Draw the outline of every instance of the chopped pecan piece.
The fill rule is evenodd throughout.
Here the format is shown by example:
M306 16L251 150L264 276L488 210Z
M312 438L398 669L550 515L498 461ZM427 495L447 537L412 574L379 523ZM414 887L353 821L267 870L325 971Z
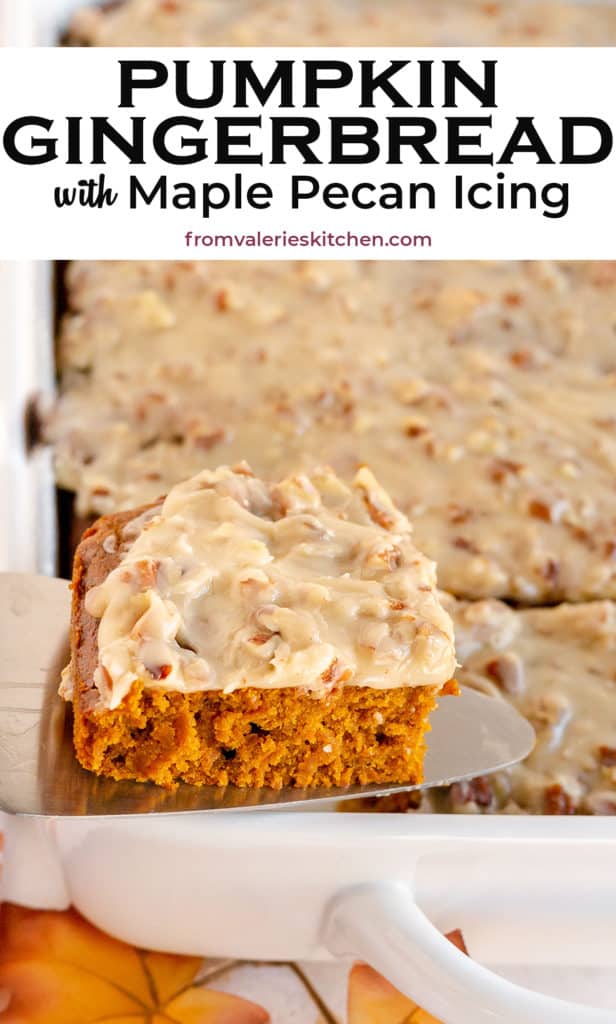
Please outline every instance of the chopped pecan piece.
M369 513L371 519L376 523L385 529L391 530L395 523L394 517L383 507L377 506L371 499L370 494L364 493L362 496Z
M461 550L464 550L474 554L479 554L480 550L474 542L467 538L462 536L459 536L453 539L453 546Z
M580 543L593 546L591 537L588 531L582 527L576 525L566 524L568 531L574 539Z
M217 310L221 312L227 312L231 307L229 290L225 288L221 288L216 294L214 298Z
M531 516L546 522L552 522L552 515L550 506L546 503L537 499L529 501L528 510Z
M554 784L547 787L544 793L544 813L548 815L572 815L576 813L576 805L571 795L559 784Z
M605 767L616 767L616 748L603 745L599 747L598 754L600 763Z
M458 525L469 521L473 517L474 513L471 509L455 504L449 505L449 519L452 524Z
M271 639L273 634L269 633L258 633L249 638L249 642L255 645L260 646L266 644Z
M198 448L208 451L224 440L226 435L224 429L220 428L207 434L196 435L193 439L193 444Z
M518 695L524 690L524 670L522 662L518 655L513 652L504 652L487 663L484 668L487 675L506 693L512 696Z
M415 414L405 417L402 421L402 429L404 434L410 438L416 438L429 433L429 420L423 415Z
M381 813L398 813L402 814L419 809L422 799L421 791L411 791L411 792L391 794L383 797L366 797L353 803L353 807L348 809L359 809L363 811L375 811Z
M404 425L404 432L406 436L413 439L421 436L427 433L428 427L424 424L415 420L407 420Z
M156 585L157 579L157 573L160 566L160 562L149 558L142 558L133 565L122 572L121 577L124 582L130 583L135 582L141 589L151 589Z
M473 803L482 808L489 808L493 806L494 800L494 793L490 783L486 777L480 776L477 778L456 783L451 787L451 799L454 806L463 806Z
M560 570L560 564L556 559L548 558L544 564L542 571L543 578L547 581L554 584L558 578Z
M168 664L165 664L154 668L148 668L149 675L155 680L164 680L172 673L172 666Z
M335 657L331 666L322 673L321 676L323 683L333 683L342 681L345 677L348 678L349 672L341 672L341 666L337 657Z
M535 365L535 361L532 350L525 348L512 351L509 356L510 362L519 369L530 369Z
M490 479L495 483L501 484L508 478L512 476L518 476L524 468L523 464L515 461L503 458L495 458L491 464L489 470Z

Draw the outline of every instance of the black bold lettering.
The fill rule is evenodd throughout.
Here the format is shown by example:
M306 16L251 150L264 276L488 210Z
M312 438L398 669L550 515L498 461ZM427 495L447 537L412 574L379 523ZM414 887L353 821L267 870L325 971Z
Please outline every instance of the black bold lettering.
M168 70L164 63L158 61L138 60L129 61L119 60L121 71L121 97L120 108L134 108L133 93L139 89L155 89L164 85L168 80ZM138 77L137 72L147 72L147 76Z

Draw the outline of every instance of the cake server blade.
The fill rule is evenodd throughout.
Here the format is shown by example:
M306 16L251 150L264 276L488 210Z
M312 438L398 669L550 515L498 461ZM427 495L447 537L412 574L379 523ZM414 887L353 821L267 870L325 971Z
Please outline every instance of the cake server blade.
M57 694L61 670L68 661L70 594L67 582L46 577L0 573L0 808L12 814L52 816L98 816L209 811L271 809L301 804L317 807L325 801L400 793L413 789L439 786L500 770L524 758L532 750L536 736L527 722L508 702L464 689L460 697L445 697L433 717L425 766L425 781L421 787L398 784L298 790L242 789L234 787L195 787L183 784L171 792L151 784L103 779L80 768L73 751L71 709Z

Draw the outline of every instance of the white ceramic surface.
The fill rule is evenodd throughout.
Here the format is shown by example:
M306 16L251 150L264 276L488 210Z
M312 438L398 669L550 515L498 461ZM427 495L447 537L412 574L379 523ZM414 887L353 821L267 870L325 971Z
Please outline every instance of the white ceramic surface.
M44 402L53 391L53 310L50 266L39 263L7 263L0 263L0 307L2 318L0 341L0 493L5 497L0 503L0 566L9 571L30 571L35 567L40 573L53 574L55 567L55 507L53 474L50 451L40 448L29 455L26 450L26 412L29 401L35 397Z
M514 842L506 817L477 820L467 818L381 816L372 828L364 815L261 813L257 815L158 817L154 820L8 818L3 897L58 910L72 904L103 930L138 946L185 954L267 960L322 960L336 956L365 959L447 1024L609 1024L615 1012L568 1004L519 989L458 952L439 934L461 923L474 958L518 963L613 966L616 955L616 919L614 914L616 835L606 840L601 821L520 818ZM564 931L570 936L565 949L557 940Z
M366 959L448 1024L537 1024L614 1022L616 1010L597 1010L548 999L511 985L474 962L513 965L524 980L523 965L544 966L604 968L616 979L616 819L302 814L271 813L252 816L162 818L152 821L8 819L3 896L27 905L61 909L72 903L97 925L131 942L169 951L244 957L321 959L343 954ZM51 573L54 559L53 486L47 453L25 457L22 408L30 394L52 389L52 309L49 266L4 265L0 279L4 331L0 355L0 487L15 500L2 503L0 526L0 569ZM12 45L54 45L70 11L85 0L0 0L0 36ZM468 960L441 939L439 932L462 926L474 960Z

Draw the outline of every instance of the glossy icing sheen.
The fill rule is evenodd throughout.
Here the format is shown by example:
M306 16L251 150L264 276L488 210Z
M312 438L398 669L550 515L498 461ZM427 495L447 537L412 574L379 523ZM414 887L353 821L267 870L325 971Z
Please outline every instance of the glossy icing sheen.
M436 598L434 565L413 546L410 526L368 470L362 468L349 488L327 469L292 477L273 487L254 477L246 467L204 472L173 489L156 515L149 515L106 580L87 594L86 609L100 620L98 633L99 665L94 678L106 705L116 708L137 678L149 686L185 692L247 688L304 687L319 696L342 684L386 689L401 686L441 686L452 677L455 666L452 622Z

